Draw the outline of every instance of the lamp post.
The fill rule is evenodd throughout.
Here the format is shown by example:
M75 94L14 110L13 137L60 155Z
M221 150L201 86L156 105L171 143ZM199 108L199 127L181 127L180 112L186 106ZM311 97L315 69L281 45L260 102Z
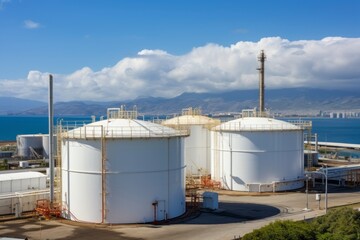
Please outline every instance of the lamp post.
M321 172L317 172L324 175L325 177L325 214L327 214L328 202L328 195L327 197L328 189L328 178L327 180L328 172L328 168L326 164L324 164L321 168ZM324 170L324 165L325 167L325 173Z
M306 179L306 191L305 189L306 197L306 209L305 207L304 211L308 211L309 210L309 206L308 191L308 185L309 175L307 174L305 175Z
M305 172L306 173L305 178L306 176L306 208L303 210L308 210L308 180L311 179L312 176L315 181L315 175L312 174L322 174L325 178L325 214L327 214L328 202L328 169L327 164L324 164L319 170L315 171ZM318 199L318 195L316 200L318 200L319 202L319 207L320 205L320 198Z
M327 196L328 190L328 178L327 180L328 174L328 169L326 164L325 167L325 171L326 169L325 174L326 183L325 186L325 214L327 213L328 203L328 194Z

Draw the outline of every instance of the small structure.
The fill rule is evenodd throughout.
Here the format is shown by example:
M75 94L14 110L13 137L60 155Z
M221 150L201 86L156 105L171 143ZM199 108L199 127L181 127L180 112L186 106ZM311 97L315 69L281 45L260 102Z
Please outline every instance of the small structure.
M210 210L214 210L218 209L218 193L214 192L204 192L203 195L203 208L210 209Z
M29 162L27 161L19 161L19 167L22 168L28 168L29 166Z

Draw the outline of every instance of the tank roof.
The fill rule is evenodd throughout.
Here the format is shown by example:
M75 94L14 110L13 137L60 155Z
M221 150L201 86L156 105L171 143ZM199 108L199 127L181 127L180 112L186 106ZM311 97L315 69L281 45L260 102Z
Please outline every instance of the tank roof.
M222 124L213 128L213 130L218 131L269 131L298 130L302 130L302 128L288 122L275 119L271 118L257 117L244 117L246 118L241 118L230 121Z
M50 134L45 134L39 133L37 134L21 134L17 135L17 137L26 138L38 137L42 137L47 135L47 136Z
M75 138L98 138L102 137L109 138L148 138L165 137L186 136L188 135L187 131L181 131L177 130L151 122L134 119L114 118L95 122L76 128L65 133L64 137Z
M220 124L220 120L214 119L206 116L198 115L184 115L176 117L166 120L161 123L164 125L203 125L214 124L212 125Z

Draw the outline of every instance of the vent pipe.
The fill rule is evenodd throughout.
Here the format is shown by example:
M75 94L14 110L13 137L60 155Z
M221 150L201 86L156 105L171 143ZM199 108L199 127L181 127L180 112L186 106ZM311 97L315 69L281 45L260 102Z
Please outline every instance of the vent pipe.
M54 118L53 111L53 77L50 73L49 78L48 107L49 128L49 165L50 185L50 201L51 205L53 204L54 200L54 170L53 143L53 116Z
M259 105L260 117L262 117L263 116L265 111L264 102L264 95L265 95L264 91L265 87L264 82L265 61L266 57L263 49L261 52L258 56L258 61L260 62L260 66L256 69L259 71Z

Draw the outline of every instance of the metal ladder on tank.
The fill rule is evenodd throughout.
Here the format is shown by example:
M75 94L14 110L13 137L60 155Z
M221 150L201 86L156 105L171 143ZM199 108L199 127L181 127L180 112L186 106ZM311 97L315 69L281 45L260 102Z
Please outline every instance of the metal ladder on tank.
M54 179L54 189L56 194L55 197L55 202L59 203L61 208L62 206L62 178L61 163L62 153L61 155L62 149L62 137L63 129L61 123L56 127L57 132L56 130L55 132L57 133L56 136L56 143L57 143L55 160L56 172Z

